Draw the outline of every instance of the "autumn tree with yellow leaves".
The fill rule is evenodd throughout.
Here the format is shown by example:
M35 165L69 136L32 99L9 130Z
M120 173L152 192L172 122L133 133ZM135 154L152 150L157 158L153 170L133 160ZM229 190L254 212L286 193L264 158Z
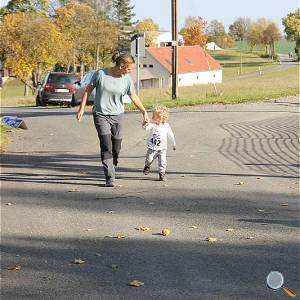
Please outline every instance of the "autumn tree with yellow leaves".
M12 69L14 74L28 87L29 86L34 91L38 82L45 71L52 69L54 64L59 61L63 52L62 41L62 34L48 17L35 12L19 12L5 15L1 21L0 26L0 52L2 60L5 62L5 66Z
M206 45L207 39L208 37L206 33L207 22L205 21L200 17L187 17L185 21L185 26L180 32L183 36L185 43L185 45L199 45L203 47Z
M139 22L138 22L135 29L140 32L145 32L145 46L147 47L151 47L155 46L155 42L158 36L159 25L155 23L154 22L151 18L146 18Z

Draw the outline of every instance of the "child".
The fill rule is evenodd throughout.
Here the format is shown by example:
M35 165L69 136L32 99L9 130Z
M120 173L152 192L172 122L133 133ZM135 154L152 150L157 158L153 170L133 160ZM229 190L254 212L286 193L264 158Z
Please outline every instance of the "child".
M169 115L167 107L162 106L156 106L153 111L152 122L143 127L145 130L150 131L150 133L147 144L147 150L145 162L145 166L143 172L146 175L148 175L150 171L150 166L155 159L158 158L159 174L159 181L165 181L166 179L165 175L167 164L167 160L166 156L167 150L167 144L168 138L172 141L173 145L173 150L176 150L176 144L174 135L170 126L166 121L167 121Z

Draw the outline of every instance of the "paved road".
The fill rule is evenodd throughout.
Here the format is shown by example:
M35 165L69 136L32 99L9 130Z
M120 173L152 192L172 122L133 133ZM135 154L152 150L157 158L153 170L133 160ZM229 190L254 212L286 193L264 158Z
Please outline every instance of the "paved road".
M73 108L3 108L2 114L23 116L29 129L12 132L10 146L2 156L2 299L160 299L164 300L203 299L287 299L282 290L274 291L266 288L265 280L268 273L273 270L281 271L285 278L285 285L299 294L299 211L298 186L299 148L298 131L299 103L296 97L274 101L228 106L205 106L172 110L170 122L177 137L178 150L169 152L168 182L164 183L157 181L156 166L147 178L142 173L145 150L145 133L140 126L140 114L126 113L125 136L118 174L120 188L105 188L98 156L98 144L90 112L80 124L75 121ZM144 282L144 286L134 289L126 284L135 279ZM172 232L167 238L159 234L165 226ZM134 228L147 225L152 230L143 232ZM217 237L217 243L206 242L207 237ZM15 271L7 268L21 265L21 270ZM74 259L84 260L84 264L73 264ZM125 235L123 239L107 237Z

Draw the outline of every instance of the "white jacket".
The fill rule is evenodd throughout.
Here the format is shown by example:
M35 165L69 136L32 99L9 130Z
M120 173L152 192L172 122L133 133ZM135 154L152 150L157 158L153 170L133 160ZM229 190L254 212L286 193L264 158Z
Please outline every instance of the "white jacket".
M174 135L172 130L169 124L167 123L162 124L158 125L154 123L148 123L144 128L145 130L150 131L150 132L147 143L147 148L149 148L155 150L162 150L167 149L167 144L169 138L173 144L173 146L176 146L176 143Z

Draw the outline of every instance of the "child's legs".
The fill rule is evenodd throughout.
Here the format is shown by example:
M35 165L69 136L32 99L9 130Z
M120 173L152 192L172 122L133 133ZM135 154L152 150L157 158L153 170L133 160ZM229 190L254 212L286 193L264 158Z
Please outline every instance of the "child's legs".
M167 160L166 153L167 155L167 151L166 149L164 150L160 150L158 155L158 162L159 172L161 173L165 173L166 171L167 164Z
M154 160L158 155L158 151L148 148L148 150L146 154L145 165L149 167L150 167L150 166Z

